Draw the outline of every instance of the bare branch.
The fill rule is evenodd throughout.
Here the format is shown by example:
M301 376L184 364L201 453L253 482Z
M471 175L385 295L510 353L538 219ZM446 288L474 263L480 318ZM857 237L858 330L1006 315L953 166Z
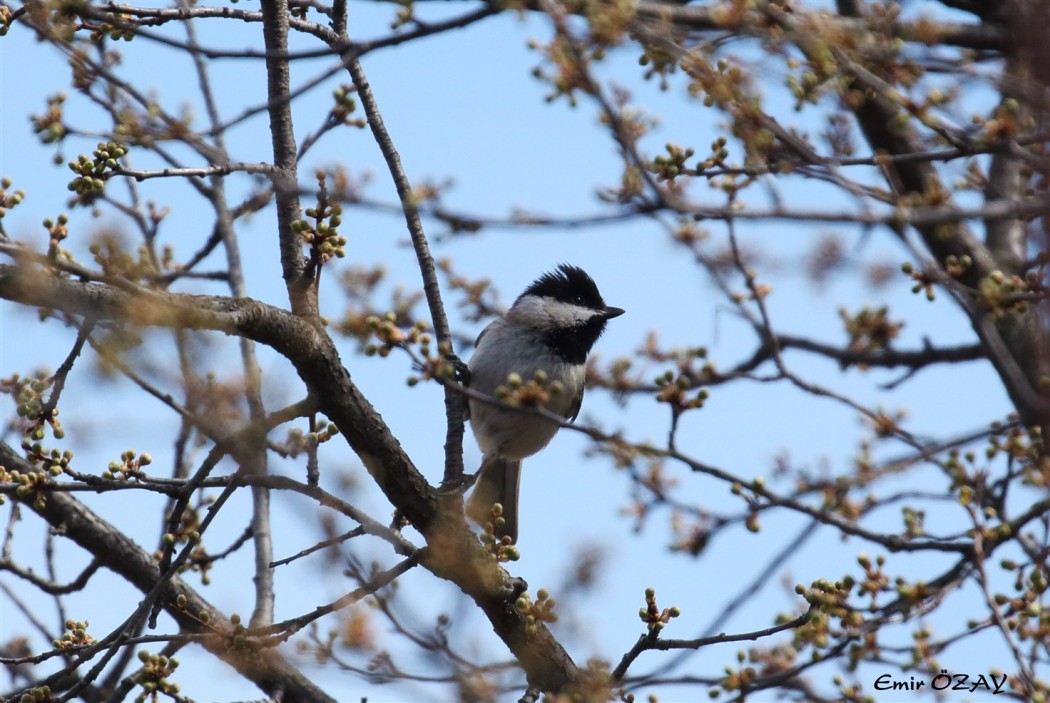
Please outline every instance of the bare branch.
M297 176L297 155L291 109L287 97L290 93L290 77L288 61L269 56L266 60L268 105L275 172L273 178L277 206L278 234L280 242L282 270L292 309L296 314L313 317L317 316L317 302L311 273L307 271L300 238L291 226L300 216ZM289 24L287 0L266 0L262 5L265 45L268 53L279 54L287 52Z
M168 614L186 631L210 635L201 644L220 656L269 695L283 692L284 700L310 703L333 700L295 669L276 651L271 649L238 653L226 646L224 633L231 633L234 627L216 608L202 598L177 576L171 576L161 590L159 600ZM101 565L117 573L145 593L153 590L161 575L154 558L135 544L130 538L100 518L71 496L56 493L49 495L42 505L32 504L31 509L85 550L94 555ZM0 442L0 464L27 472L33 471L6 443ZM176 606L180 595L186 599L186 607ZM209 614L207 626L200 618L202 611Z
M440 292L435 265L419 215L411 185L403 168L400 157L386 128L371 89L359 60L353 57L348 63L348 69L357 88L374 137L382 152L398 193L423 281L423 288L439 345L446 346L449 354L453 352L451 334ZM458 484L462 477L463 469L462 446L464 431L465 408L461 396L450 389L445 390L445 403L447 428L445 448L445 469L443 483L450 485Z
M810 620L813 612L807 612L794 619L778 625L751 632L730 635L722 634L690 640L674 640L660 639L658 635L659 630L655 630L646 635L641 636L634 646L626 653L612 673L613 680L619 680L623 678L627 670L634 661L642 652L651 650L698 649L708 645L729 642L756 640L787 630L798 628Z
M139 181L156 178L187 177L191 178L228 175L238 173L270 175L274 174L274 168L270 164L229 163L202 167L169 168L152 170L142 170L119 167L114 171L114 175L124 175Z

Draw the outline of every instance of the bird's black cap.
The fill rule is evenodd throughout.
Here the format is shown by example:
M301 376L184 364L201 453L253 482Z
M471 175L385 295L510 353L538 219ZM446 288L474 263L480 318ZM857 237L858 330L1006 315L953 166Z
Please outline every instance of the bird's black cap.
M537 279L522 293L522 297L530 295L550 298L563 302L603 311L607 308L594 280L581 268L564 263L559 265L555 271L545 273Z
M585 363L587 355L604 330L608 320L624 313L623 309L606 305L593 279L581 268L563 263L554 271L543 274L526 289L519 298L529 296L547 298L571 305L585 308L596 312L585 319L577 318L566 324L543 329L542 341L566 362L577 364Z

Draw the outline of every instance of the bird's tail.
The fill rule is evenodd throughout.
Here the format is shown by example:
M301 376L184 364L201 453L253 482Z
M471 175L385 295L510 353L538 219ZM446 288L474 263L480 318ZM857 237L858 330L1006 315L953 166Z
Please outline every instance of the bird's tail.
M467 501L466 510L468 516L482 526L494 521L492 510L494 504L499 503L502 507L503 526L495 528L494 534L498 538L509 536L513 544L518 540L518 498L520 479L521 461L509 461L494 457L486 457L483 462L471 496Z

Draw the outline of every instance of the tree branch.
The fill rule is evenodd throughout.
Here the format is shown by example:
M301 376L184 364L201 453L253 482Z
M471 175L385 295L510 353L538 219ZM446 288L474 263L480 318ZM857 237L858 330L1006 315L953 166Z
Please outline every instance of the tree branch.
M214 330L247 337L272 347L287 358L315 397L320 410L333 421L390 502L425 536L431 548L422 564L435 575L453 582L485 612L495 631L517 657L531 684L545 691L560 691L577 678L577 669L569 655L545 627L526 630L526 618L500 590L508 575L482 556L476 538L466 526L459 494L438 496L409 459L383 419L353 383L331 339L308 320L254 300L154 292L124 282L134 293L105 284L92 284L63 279L22 267L0 264L0 297L29 305L59 309L72 314L93 314L96 320L116 320L145 325Z
M312 289L312 275L307 271L300 238L292 229L292 223L300 217L297 176L297 155L290 103L287 98L290 92L289 64L287 60L276 58L272 54L287 52L288 42L289 18L287 0L263 0L261 4L266 52L268 108L275 171L273 179L276 202L282 269L293 312L314 318L318 313L316 296Z
M708 645L729 642L756 640L783 631L797 628L807 623L811 616L811 612L807 612L792 620L778 625L751 632L729 635L722 633L718 635L688 640L668 640L659 638L659 630L652 631L645 635L640 636L636 644L623 657L612 673L613 680L621 680L632 663L643 651L656 650L688 649L694 650Z
M386 128L371 89L358 58L354 57L348 61L348 69L356 87L374 137L383 155L397 190L423 282L423 287L438 343L453 352L451 333L442 301L436 270L416 203L416 198L391 137ZM464 431L465 409L462 395L447 387L444 392L447 428L445 447L445 467L443 484L458 484L463 474L462 446Z
M283 696L283 700L307 703L333 702L331 698L289 663L275 649L258 649L240 652L229 646L227 635L232 636L233 626L231 622L176 575L167 581L158 599L166 613L175 620L184 632L210 635L200 640L201 645L229 664L270 696ZM49 493L42 503L23 503L69 539L94 556L101 565L119 575L145 594L151 591L161 576L156 560L121 531L106 522L72 496L60 493ZM10 469L28 473L35 470L4 442L0 442L0 463ZM186 599L185 608L179 608L177 604L180 595ZM203 611L209 613L206 625L199 616Z
M640 0L637 4L637 20L663 25L669 23L679 30L710 31L729 31L738 34L767 37L769 27L750 14L725 12L719 5L680 5L650 0ZM1004 50L1010 39L1002 26L984 24L922 21L895 21L890 29L894 36L907 41L932 46L941 44L973 49ZM830 16L824 11L807 11L800 7L792 9L799 19L784 28L803 35L813 27L823 26L839 36L857 36L868 32L870 26L861 19Z

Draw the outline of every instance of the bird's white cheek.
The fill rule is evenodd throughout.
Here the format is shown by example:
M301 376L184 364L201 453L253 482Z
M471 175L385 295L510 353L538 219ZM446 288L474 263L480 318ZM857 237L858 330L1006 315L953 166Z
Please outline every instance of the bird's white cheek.
M516 324L532 329L541 330L576 327L586 322L595 315L595 311L579 306L551 299L544 299L532 296L528 296L517 301L506 316Z
M579 326L587 322L595 315L595 311L579 306L557 301L547 301L544 307L548 325L560 328L570 328Z

